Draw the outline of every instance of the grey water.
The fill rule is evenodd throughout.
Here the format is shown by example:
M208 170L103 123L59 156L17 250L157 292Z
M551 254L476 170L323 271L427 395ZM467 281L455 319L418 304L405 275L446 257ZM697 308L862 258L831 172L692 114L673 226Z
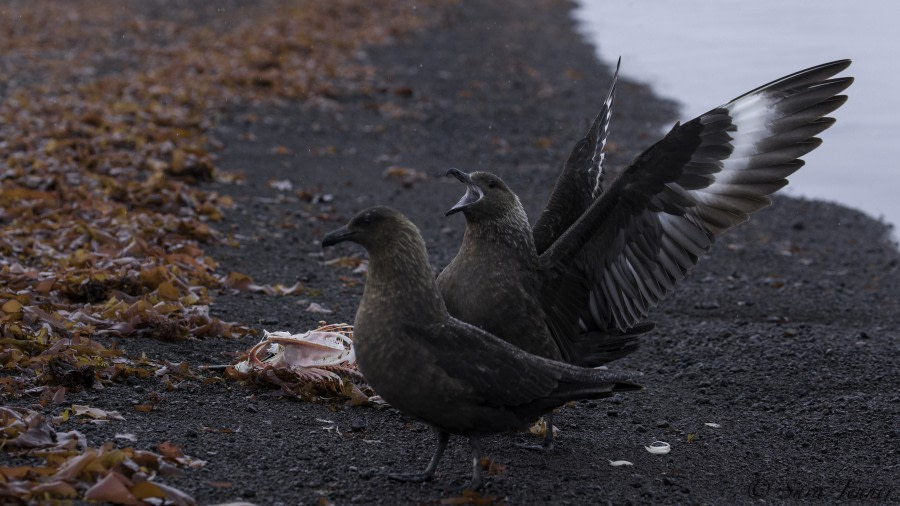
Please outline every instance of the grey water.
M682 120L690 119L749 90L787 74L828 61L849 58L854 62L842 75L855 76L855 83L845 92L850 100L832 115L838 123L820 135L823 145L805 157L806 166L789 178L791 184L782 191L790 195L833 201L854 207L896 226L900 223L900 41L900 3L889 0L871 0L867 2L779 0L736 1L732 0L623 0L615 1L581 0L574 14L582 32L594 45L602 61L613 62L622 55L622 75L651 85L658 94L682 103ZM598 83L598 105L604 95L607 83ZM610 138L615 138L614 116Z

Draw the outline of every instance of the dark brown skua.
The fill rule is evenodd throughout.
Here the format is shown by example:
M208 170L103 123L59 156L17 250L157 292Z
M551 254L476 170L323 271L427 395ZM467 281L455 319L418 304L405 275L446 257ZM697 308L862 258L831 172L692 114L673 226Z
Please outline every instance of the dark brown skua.
M467 185L466 193L448 213L463 212L467 225L461 249L436 280L450 314L535 354L584 366L598 366L636 350L637 336L653 327L643 320L712 246L717 236L748 219L750 214L771 204L767 196L787 184L786 178L805 164L799 158L822 144L816 136L835 122L826 116L841 106L848 97L839 94L853 82L851 77L831 78L851 65L849 60L838 60L791 74L749 92L682 125L678 124L663 138L618 172L605 173L602 163L615 89L615 79L601 110L587 135L575 146L537 223L532 228L517 195L496 175L486 172L465 173L454 168L447 172ZM552 433L549 429L543 446L552 446Z
M476 489L482 485L479 438L484 435L525 428L543 413L570 400L607 397L614 392L638 389L625 374L585 368L546 359L526 352L478 328L451 317L438 291L427 257L424 241L415 225L397 211L382 206L361 211L345 226L326 235L322 241L323 248L345 241L357 242L369 251L369 267L366 285L355 319L354 344L360 369L374 389L392 406L431 425L438 435L438 446L429 464L423 473L390 475L397 480L424 481L432 477L450 434L468 436L473 452L471 488Z

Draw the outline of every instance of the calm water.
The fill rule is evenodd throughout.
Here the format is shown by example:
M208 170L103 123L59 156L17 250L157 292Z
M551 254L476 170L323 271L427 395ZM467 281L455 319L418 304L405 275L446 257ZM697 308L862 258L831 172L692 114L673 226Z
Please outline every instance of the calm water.
M822 134L824 145L805 157L807 165L790 178L791 184L782 191L789 194L834 201L855 207L895 225L900 224L900 56L900 3L884 0L853 2L827 0L811 1L755 0L751 2L691 0L620 0L614 2L583 0L575 15L603 61L612 62L622 55L622 75L651 84L658 93L682 102L683 119L689 119L775 78L821 63L849 57L855 62L843 75L853 75L857 80L846 92L850 100L834 114L838 123Z

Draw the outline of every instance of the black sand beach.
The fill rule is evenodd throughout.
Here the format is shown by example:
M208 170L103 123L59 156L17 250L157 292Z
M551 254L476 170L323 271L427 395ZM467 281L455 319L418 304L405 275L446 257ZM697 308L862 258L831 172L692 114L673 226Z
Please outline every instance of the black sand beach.
M489 477L483 497L515 504L604 504L895 503L899 501L900 373L897 364L900 321L900 257L884 223L835 204L778 197L774 205L724 237L652 317L657 329L643 337L641 350L610 366L640 371L644 391L600 401L580 402L557 411L557 448L545 454L517 448L515 442L538 441L526 433L488 437L482 446L498 472ZM357 55L373 69L370 88L309 102L226 108L213 135L225 145L217 161L223 169L244 172L243 184L206 183L208 188L234 197L236 205L216 227L239 238L240 246L217 245L206 249L223 271L241 271L260 283L303 283L308 291L297 298L225 292L216 296L211 311L223 320L246 323L255 329L305 331L321 320L352 323L365 277L323 262L344 255L362 257L362 249L345 245L323 253L317 240L365 207L381 203L403 211L422 229L436 270L448 263L462 239L463 217L443 215L463 191L458 182L442 176L448 167L496 172L517 192L533 221L542 208L565 158L598 111L611 78L611 62L600 62L575 29L566 0L476 2L465 0L424 14L435 21L429 27ZM411 484L389 481L386 472L423 468L435 444L430 429L389 409L306 403L230 382L193 382L172 392L158 391L163 400L148 414L132 409L158 386L151 381L132 381L79 394L72 401L126 413L125 420L103 426L83 425L76 427L98 443L124 432L137 434L135 446L150 449L167 440L208 464L162 482L181 488L203 505L241 500L259 504L385 504L457 502L470 475L467 443L454 437L433 482ZM676 104L655 96L650 88L627 80L619 82L607 163L624 165L678 119ZM121 342L128 352L192 365L226 364L257 337L164 342L145 339ZM405 186L384 174L391 168L413 169L426 177ZM311 195L308 202L268 184L285 179ZM672 444L669 455L653 455L643 448L658 440ZM313 301L332 313L307 312ZM709 97L710 108L733 97ZM747 83L735 96L763 83ZM617 459L634 465L613 467Z

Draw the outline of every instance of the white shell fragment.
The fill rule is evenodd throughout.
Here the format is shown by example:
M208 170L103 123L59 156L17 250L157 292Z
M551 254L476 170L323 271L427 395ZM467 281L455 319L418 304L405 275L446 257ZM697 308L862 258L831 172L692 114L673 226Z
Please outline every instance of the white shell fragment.
M633 463L630 462L625 460L617 460L615 461L609 460L610 465L615 467L622 466L633 466Z
M671 449L671 445L669 443L661 441L655 441L648 446L645 446L645 449L652 454L666 454L670 453Z
M332 313L333 311L315 302L311 302L306 309L307 312L318 313Z
M102 421L117 420L125 420L118 411L107 411L97 408L90 407L85 405L81 405L73 404L71 408L73 414L77 416L86 416L96 421L98 420Z
M339 332L320 330L313 330L300 334L291 334L287 332L272 332L264 331L263 339L249 351L247 360L240 362L234 366L238 372L247 373L253 369L269 367L294 369L299 368L351 365L355 363L355 354L350 337Z
M706 426L714 428L720 428L721 426L720 424L716 423L708 423L710 422L703 424Z
M293 185L291 181L287 179L282 180L269 180L268 184L270 188L280 191L293 191Z

